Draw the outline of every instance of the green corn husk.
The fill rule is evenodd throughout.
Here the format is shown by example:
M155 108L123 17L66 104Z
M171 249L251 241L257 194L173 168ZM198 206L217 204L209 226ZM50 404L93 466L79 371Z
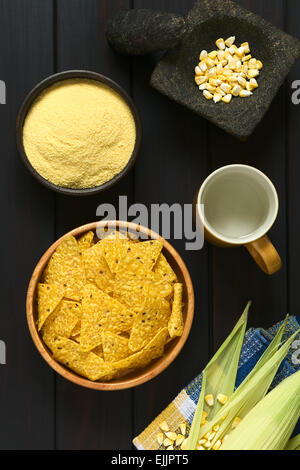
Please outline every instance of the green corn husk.
M269 346L270 350L265 352L265 361L260 361L260 367L257 366L255 375L251 373L250 379L246 379L235 391L231 396L228 401L209 423L202 427L199 434L199 440L215 425L220 423L220 428L216 435L212 441L212 446L219 440L223 439L225 435L231 432L232 423L235 417L244 418L260 401L265 396L282 361L288 352L295 337L299 332L295 332L274 354L274 343ZM279 330L278 336L282 335L283 331ZM225 420L221 421L223 416L227 416ZM273 349L273 355L269 354ZM277 343L277 339L274 341Z
M208 392L214 394L220 390L229 395L233 392L237 373L238 363L246 329L247 319L250 302L247 307L232 331L225 341L203 371L201 390L200 396L198 401L186 447L187 450L194 450L198 442L203 409L213 417L213 413L219 409L219 404L215 404L210 410L204 401L204 397Z
M285 450L300 450L300 434L298 434L298 435L288 441L287 446L286 445Z
M220 450L284 450L300 416L300 370L283 381L263 398L247 415L235 430L229 436L222 446Z

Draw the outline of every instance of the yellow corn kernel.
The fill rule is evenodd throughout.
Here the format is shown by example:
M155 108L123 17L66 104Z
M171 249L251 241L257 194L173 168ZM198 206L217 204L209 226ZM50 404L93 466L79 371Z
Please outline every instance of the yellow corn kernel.
M209 57L214 60L215 59L217 58L218 52L219 51L214 50L212 51L208 54L208 58Z
M207 84L208 83L204 83L200 85L199 86L199 90L202 91L206 90Z
M169 438L165 438L163 442L163 445L166 447L173 445L173 440L172 442Z
M211 77L210 79L209 77L209 84L214 87L220 86L219 85L219 81L216 79Z
M254 78L258 76L259 75L259 71L256 69L252 70L248 70L248 77L250 78Z
M199 57L200 62L206 59L208 55L207 51L206 50L202 50Z
M203 438L198 441L198 445L202 445L206 443L207 441L207 440Z
M240 46L242 47L240 47L236 50L236 54L239 58L243 58L245 55L245 51L244 47Z
M174 449L173 445L171 445L167 447L166 450L169 451L173 451Z
M211 432L209 436L208 441L212 441L216 435L216 432Z
M219 450L222 444L221 440L219 440L213 445L212 449L215 450Z
M245 51L245 54L249 54L250 52L250 47L248 42L245 42L240 45L244 48Z
M237 97L237 95L238 97L242 89L240 85L239 86L238 84L234 86L231 92L233 96Z
M247 90L251 91L257 88L258 88L258 84L255 78L251 78L249 82L247 82Z
M214 102L217 103L221 101L222 97L220 94L216 93L215 92L213 99Z
M227 83L223 83L220 85L220 89L224 91L226 95L227 94L231 91L231 85L230 85Z
M236 38L234 37L236 36L233 36L229 37L224 41L226 46L229 47L231 47L234 43Z
M207 441L204 445L205 448L207 449L211 448L211 442Z
M217 432L220 428L220 425L218 424L213 426L213 431Z
M203 74L203 73L199 66L196 66L195 69L195 75L198 76L202 76Z
M224 50L226 46L225 45L224 39L223 38L219 38L216 42L216 44L218 48L218 49L223 50Z
M205 400L208 406L212 407L214 404L214 398L212 394L209 394L205 396ZM221 86L222 88L223 83Z
M219 86L216 90L216 92L222 96L222 97L226 95L226 94Z
M250 60L252 56L250 53L249 55L247 55L242 58L242 62L246 62Z
M162 421L164 422L161 422L159 426L161 430L165 432L169 431L169 427L167 422L166 421Z
M180 431L181 429L181 433L184 437L186 433L186 423L182 423L179 425Z
M211 93L214 94L216 91L216 87L209 84L207 84L206 89L207 90Z
M221 393L217 395L217 399L219 403L223 405L227 402L228 398L228 396L224 394Z
M250 91L244 89L243 88L240 92L239 96L242 98L245 98L251 96L253 93Z
M183 442L185 438L184 435L180 434L178 434L176 439L175 444L176 446L180 446Z
M238 79L237 79L239 84L243 87L245 88L247 83L246 79L242 77L238 77Z
M258 59L256 63L258 70L261 70L263 67L263 63L259 60Z
M209 437L211 433L211 431L207 432L203 437L203 439L208 440L209 440Z
M236 418L234 419L232 425L232 429L235 429L242 420L242 419L238 417L234 417Z
M213 95L207 90L204 90L203 93L204 97L208 100L212 100L213 99Z
M205 60L206 63L209 68L211 68L215 66L215 61L209 57L208 56Z
M171 432L166 432L165 434L167 438L168 438L172 441L175 441L177 437L177 434L175 432L169 431Z
M225 95L222 99L222 101L226 103L230 103L232 99L232 95L230 94Z
M164 434L162 433L158 433L160 434L157 434L156 438L159 445L161 445L163 443L164 439Z
M199 67L202 72L206 72L208 67L207 68L207 64L203 61L202 61L199 63Z

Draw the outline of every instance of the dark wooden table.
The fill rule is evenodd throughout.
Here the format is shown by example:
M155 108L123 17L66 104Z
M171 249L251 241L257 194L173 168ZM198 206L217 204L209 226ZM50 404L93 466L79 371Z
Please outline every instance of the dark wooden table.
M281 319L287 312L300 314L300 298L297 271L300 261L300 219L298 215L300 163L298 145L300 118L300 108L291 103L291 81L300 78L300 61L294 68L287 82L281 89L265 118L248 142L242 143L165 98L149 87L149 78L156 60L152 57L130 60L116 55L108 48L104 35L106 20L119 8L150 7L186 14L194 0L0 0L0 78L7 84L7 105L0 105L1 166L0 193L2 202L1 259L1 296L0 337L7 346L7 365L0 365L0 449L130 449L132 440L203 367L230 330L249 299L253 301L249 323L253 326L268 326ZM283 260L283 269L271 278L261 273L244 249L226 250L205 246L204 250L185 252L184 241L171 241L184 258L192 276L196 295L195 319L190 337L181 354L169 368L156 379L133 390L114 392L98 392L80 388L55 375L36 350L30 337L25 316L25 298L28 281L38 259L55 239L76 226L96 220L96 207L103 202L117 204L119 195L127 195L130 202L153 203L190 203L203 179L214 169L229 163L246 163L257 167L268 175L276 185L280 200L279 216L271 234ZM57 195L39 185L24 169L18 158L14 137L14 125L17 111L26 93L39 81L52 73L70 69L89 69L108 75L131 93L140 111L144 130L143 145L134 171L113 190L101 196L78 198ZM239 0L239 4L261 15L278 27L300 37L300 2L296 0Z

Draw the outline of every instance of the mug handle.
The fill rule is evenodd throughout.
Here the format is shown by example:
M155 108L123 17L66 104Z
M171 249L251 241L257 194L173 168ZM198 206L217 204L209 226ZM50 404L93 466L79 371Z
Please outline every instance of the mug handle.
M282 266L282 262L280 257L277 251L270 240L267 235L266 235L253 242L246 244L245 246L250 254L261 269L267 274L271 275L280 270Z

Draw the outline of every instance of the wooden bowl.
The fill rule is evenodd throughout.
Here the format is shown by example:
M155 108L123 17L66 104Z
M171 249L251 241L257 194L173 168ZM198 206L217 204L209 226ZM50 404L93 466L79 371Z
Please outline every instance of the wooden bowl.
M99 193L109 189L117 183L131 170L134 165L140 149L142 134L142 126L138 111L131 97L126 93L124 89L111 79L105 76L95 72L83 70L70 70L51 75L39 83L29 92L21 106L17 117L16 126L16 143L19 155L23 163L27 169L36 180L47 188L62 194L74 196L86 196ZM136 140L132 155L124 168L110 180L103 184L95 187L82 189L76 189L59 186L47 180L37 172L30 162L26 154L23 143L23 127L27 114L34 102L44 90L58 82L77 78L88 79L100 82L111 88L121 96L128 106L131 112L135 122L136 132Z
M28 326L33 340L39 352L49 365L57 372L65 378L81 386L98 390L114 390L125 389L137 386L150 380L155 377L168 367L180 352L188 337L192 324L194 312L194 294L192 282L188 271L183 261L180 256L176 251L167 241L151 230L145 227L137 225L133 223L121 221L101 221L88 224L77 228L69 232L59 239L47 250L38 263L32 275L28 288L26 304ZM145 234L151 239L160 239L163 243L163 252L168 261L177 275L179 282L183 283L184 321L184 330L182 336L173 340L166 345L165 352L163 356L153 361L146 367L142 369L138 369L123 377L109 382L94 382L82 377L56 361L42 339L38 332L36 324L38 315L36 298L37 286L40 281L43 272L50 258L57 247L65 237L71 235L78 237L91 230L101 229L114 228L137 232Z

